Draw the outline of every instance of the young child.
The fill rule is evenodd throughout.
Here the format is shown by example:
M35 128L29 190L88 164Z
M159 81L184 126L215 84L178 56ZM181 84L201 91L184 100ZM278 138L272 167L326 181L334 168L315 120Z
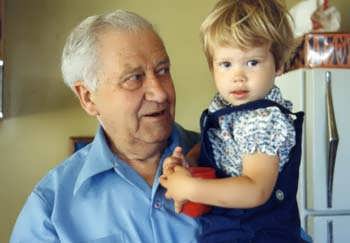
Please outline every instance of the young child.
M285 6L280 0L220 0L200 27L204 49L218 92L212 100L207 110L203 112L201 119L201 132L202 138L200 146L199 166L210 166L216 168L218 179L201 179L192 177L186 167L180 164L187 164L180 148L175 149L173 155L164 162L161 183L167 190L166 197L174 199L176 211L180 211L183 203L187 200L215 206L210 214L199 217L203 227L200 242L240 242L289 243L304 242L300 237L300 222L296 197L301 150L301 132L304 113L292 113L292 103L282 98L279 88L274 85L274 78L282 73L283 65L293 44L293 35L288 20ZM197 146L191 153L195 154L199 150Z

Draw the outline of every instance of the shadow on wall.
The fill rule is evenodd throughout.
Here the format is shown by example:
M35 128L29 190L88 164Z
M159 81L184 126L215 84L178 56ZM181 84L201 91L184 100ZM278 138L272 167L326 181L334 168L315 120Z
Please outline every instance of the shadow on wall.
M63 80L56 77L48 77L46 78L42 77L38 78L32 77L24 77L13 80L7 80L5 75L5 98L4 102L5 108L5 119L7 118L25 116L32 114L50 112L75 106L79 106L78 100L70 89L64 85Z
M60 70L62 49L68 34L73 27L82 18L77 12L73 13L66 11L71 5L66 2L67 5L56 2L50 3L44 0L26 1L15 0L13 1L8 1L5 7L5 12L12 12L16 8L16 14L9 14L5 15L5 57L5 79L4 84L5 98L4 102L5 108L5 115L7 118L23 116L38 113L43 113L78 106L79 104L73 93L63 82L62 75Z

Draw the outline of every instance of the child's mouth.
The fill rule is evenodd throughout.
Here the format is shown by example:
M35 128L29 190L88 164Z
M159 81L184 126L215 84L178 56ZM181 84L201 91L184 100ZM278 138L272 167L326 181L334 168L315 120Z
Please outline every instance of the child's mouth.
M233 96L239 99L242 99L246 97L248 95L249 91L247 90L239 90L231 92L232 95L235 95Z

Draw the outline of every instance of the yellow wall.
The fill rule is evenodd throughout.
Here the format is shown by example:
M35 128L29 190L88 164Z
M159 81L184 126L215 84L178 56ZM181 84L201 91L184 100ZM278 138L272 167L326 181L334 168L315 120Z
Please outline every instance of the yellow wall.
M134 0L61 0L57 1L47 0L8 0L5 7L5 26L6 108L7 118L0 123L0 242L7 242L15 220L27 196L35 184L45 173L68 155L69 147L68 136L92 135L96 128L96 122L83 113L73 95L63 84L59 68L61 51L65 37L72 27L86 16L118 8L128 9L138 13L154 23L163 38L172 62L172 72L177 92L177 120L188 128L197 130L200 111L205 108L214 91L210 76L199 44L198 27L203 19L214 4L214 0L187 1L183 0L150 0L146 1ZM349 31L350 18L349 14L350 4L348 0L333 1L342 12L344 25L341 29ZM298 1L289 0L287 6L291 6Z

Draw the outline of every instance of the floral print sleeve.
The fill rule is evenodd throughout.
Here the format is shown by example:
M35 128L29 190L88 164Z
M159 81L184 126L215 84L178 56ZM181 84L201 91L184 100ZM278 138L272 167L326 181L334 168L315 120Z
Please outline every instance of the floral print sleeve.
M270 155L278 155L280 159L280 170L282 170L284 164L288 162L288 156L291 149L295 144L295 131L292 123L292 119L283 114L277 107L268 107L270 108L259 109L243 113L237 120L233 129L234 137L238 145L241 157L245 154L251 154L257 152L261 152Z

